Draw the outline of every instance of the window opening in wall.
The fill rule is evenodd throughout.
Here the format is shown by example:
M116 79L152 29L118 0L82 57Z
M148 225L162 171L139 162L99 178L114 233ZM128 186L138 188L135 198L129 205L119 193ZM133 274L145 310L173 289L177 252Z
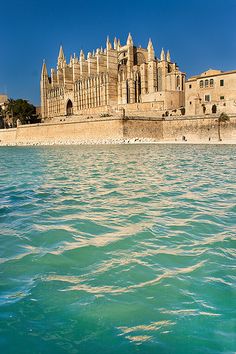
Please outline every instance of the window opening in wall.
M141 78L139 74L138 76L138 102L142 101L141 100Z
M130 90L129 85L127 80L126 83L126 102L129 103L130 103Z
M203 88L203 80L201 80L200 83L200 88Z
M224 80L220 80L220 86L224 86Z
M217 107L218 106L214 105L212 107L212 112L214 115L217 111Z
M220 100L224 100L224 96L220 96Z
M208 79L206 80L205 81L205 87L208 87L209 83Z
M68 100L66 110L66 114L68 115L72 115L73 113L73 105L71 100Z
M189 85L189 89L193 88L192 87L192 85Z
M210 102L210 95L205 95L205 102Z
M177 76L177 89L180 85L180 78L181 77Z
M183 91L185 80L183 74L181 77L181 90Z
M213 87L214 85L214 80L212 79L210 79L210 87Z
M189 104L191 105L192 103L190 100Z

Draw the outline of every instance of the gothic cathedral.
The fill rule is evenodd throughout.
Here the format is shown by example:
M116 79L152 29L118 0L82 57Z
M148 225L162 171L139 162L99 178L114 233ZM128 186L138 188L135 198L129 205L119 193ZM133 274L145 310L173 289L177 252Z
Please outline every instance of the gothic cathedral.
M155 106L161 113L166 110L172 109L177 109L184 106L184 92L185 74L180 71L176 63L172 62L169 51L165 54L163 48L160 54L160 58L156 58L152 42L150 39L146 49L134 45L131 35L129 34L125 45L121 45L120 41L115 38L113 47L108 37L105 50L101 48L92 53L89 52L86 59L82 49L79 58L74 54L69 63L66 62L62 47L60 47L56 70L52 69L49 77L45 62L43 63L40 86L41 90L41 110L42 118L50 118L62 116L79 115L86 114L89 112L93 112L97 113L106 112L112 109L128 109L133 106L142 108Z

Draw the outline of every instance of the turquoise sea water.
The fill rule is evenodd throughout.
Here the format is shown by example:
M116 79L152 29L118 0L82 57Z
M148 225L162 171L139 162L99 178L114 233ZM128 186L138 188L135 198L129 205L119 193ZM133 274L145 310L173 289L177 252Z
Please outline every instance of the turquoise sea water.
M236 311L236 253L235 146L161 145L123 145L119 146L16 147L0 148L0 353L28 353L139 354L236 353Z

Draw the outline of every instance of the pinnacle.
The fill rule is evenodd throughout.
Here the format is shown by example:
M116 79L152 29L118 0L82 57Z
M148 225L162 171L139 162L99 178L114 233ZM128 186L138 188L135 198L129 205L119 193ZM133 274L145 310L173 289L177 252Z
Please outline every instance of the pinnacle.
M161 55L161 59L162 61L165 60L165 53L163 48L162 47Z
M59 54L58 58L59 58L64 60L65 58L62 45L60 47Z
M41 74L41 77L48 77L47 69L45 60L44 58L43 62Z
M133 45L133 40L130 32L127 39L127 45Z
M152 41L151 38L149 38L148 47L153 47Z
M171 61L170 52L168 49L167 53L166 58L169 63Z

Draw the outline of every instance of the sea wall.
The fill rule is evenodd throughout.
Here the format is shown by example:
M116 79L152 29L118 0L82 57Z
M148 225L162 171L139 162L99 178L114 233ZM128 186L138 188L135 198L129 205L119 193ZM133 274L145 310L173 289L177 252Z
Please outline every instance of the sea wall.
M131 119L127 119L123 121L123 130L124 138L127 139L137 138L152 139L158 141L162 141L163 139L163 123L161 120L157 120L144 118L140 119L141 118L133 118Z
M109 138L112 139L121 139L123 136L123 125L121 120L115 119L102 120L71 122L49 123L50 124L43 123L41 124L25 125L20 126L15 129L0 130L0 144L24 144L41 143L39 144L48 143L66 143L79 141L102 140Z
M218 135L218 119L214 117L204 118L198 117L192 118L193 117L185 119L169 120L163 121L163 141L182 141L184 137L189 142L194 141L192 142L199 141L199 142L218 141L219 140ZM223 141L232 141L236 142L236 116L231 116L229 122L221 123L220 128L220 134Z
M142 117L135 117L122 119L109 117L110 118L92 118L85 120L51 123L46 123L30 125L24 125L11 129L0 129L0 145L29 144L69 143L84 142L94 142L115 141L123 139L150 139L161 142L179 142L185 140L189 142L218 142L218 122L216 117L200 118L190 118L166 120ZM222 123L220 128L222 141L236 143L236 116L230 116L230 122Z
M0 129L0 145L11 144L17 143L16 142L16 134L17 128L13 128L9 129Z

